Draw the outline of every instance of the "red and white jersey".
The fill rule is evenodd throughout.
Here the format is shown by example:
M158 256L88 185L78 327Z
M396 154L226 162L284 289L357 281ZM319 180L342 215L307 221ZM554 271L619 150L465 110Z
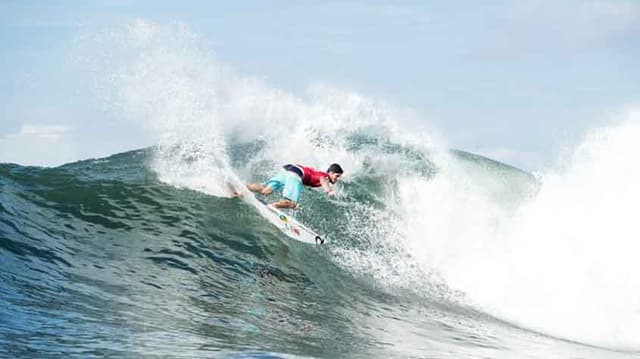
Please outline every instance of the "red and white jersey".
M320 171L310 167L302 166L298 164L296 166L302 169L304 175L302 179L303 184L308 186L315 187L320 187L321 185L320 179L324 177L328 179L328 175L326 172Z

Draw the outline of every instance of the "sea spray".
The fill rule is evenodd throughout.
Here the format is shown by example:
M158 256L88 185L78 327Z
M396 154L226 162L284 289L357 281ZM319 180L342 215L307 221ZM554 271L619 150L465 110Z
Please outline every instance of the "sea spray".
M622 275L625 270L638 270L625 256L618 259L612 248L601 245L586 247L586 257L571 258L582 250L581 242L604 243L611 237L594 238L596 217L572 213L573 221L565 221L567 214L555 212L564 203L596 206L607 211L604 224L617 236L614 240L620 242L634 230L623 226L618 234L613 218L615 197L591 197L589 179L571 171L547 175L536 197L538 183L528 176L512 176L520 171L497 164L469 167L482 161L448 152L443 140L431 129L415 131L414 114L350 91L325 85L313 86L304 98L277 89L258 79L241 75L215 60L212 53L190 29L180 24L166 26L139 19L131 24L89 37L91 51L84 51L85 62L96 80L98 93L110 110L147 128L158 139L151 166L163 182L220 196L228 195L227 181L262 181L283 163L298 162L322 168L332 162L340 162L347 172L339 202L308 191L299 214L311 227L331 223L330 227L322 226L332 237L331 260L355 276L372 279L375 285L392 293L399 288L425 293L427 299L461 302L458 290L475 307L512 322L571 339L611 345L636 346L633 327L625 321L620 304L633 308L633 300L637 300L637 280ZM596 298L599 284L605 283L613 292L603 302ZM634 209L628 185L612 189L616 195L627 196L629 209ZM584 321L585 314L601 308L610 305L603 316ZM309 215L325 205L330 220ZM604 273L600 280L577 285L594 273ZM635 248L625 241L620 248L629 257ZM602 262L594 261L596 251L608 253ZM583 227L578 237L568 236L578 224ZM618 181L629 184L623 175L608 184L615 188ZM628 303L613 299L617 293L628 296ZM568 306L578 298L581 304L575 311ZM615 336L619 329L629 336ZM603 319L611 313L613 321Z
M404 226L416 229L407 235L404 242L422 266L438 272L451 287L462 291L474 306L510 322L563 338L610 347L631 349L640 347L640 317L638 313L640 298L640 265L636 257L640 246L637 241L640 236L637 225L640 199L640 172L634 166L640 132L640 115L633 111L628 119L619 125L594 130L576 150L568 162L558 169L549 171L542 177L540 185L511 210L484 192L485 185L479 187L474 184L478 177L466 172L467 180L460 182L460 173L441 171L433 181L409 180L402 185L404 193L401 203L408 209Z

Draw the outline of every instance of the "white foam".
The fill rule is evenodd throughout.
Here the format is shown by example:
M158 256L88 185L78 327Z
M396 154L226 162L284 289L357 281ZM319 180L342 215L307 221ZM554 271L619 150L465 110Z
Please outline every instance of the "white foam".
M636 111L622 124L593 131L565 165L544 175L539 194L516 213L505 211L504 206L484 194L481 188L474 188L475 176L467 173L468 183L462 183L454 168L441 174L433 181L414 180L403 183L401 203L407 208L405 226L412 229L405 238L408 249L427 270L436 270L451 287L464 291L474 304L486 311L514 323L564 338L616 348L640 348L640 264L638 260L640 231L637 220L640 209L640 169L635 165L640 148L640 114Z
M443 141L432 132L405 126L404 120L415 115L353 92L328 86L315 86L303 97L277 90L263 81L238 74L216 61L196 35L183 25L163 26L141 19L129 25L88 38L91 50L88 62L107 107L143 125L156 136L159 148L153 166L162 181L219 195L227 194L224 182L237 180L226 152L231 138L244 142L264 141L264 150L236 171L247 178L253 165L266 161L275 169L282 163L295 162L320 167L339 161L347 171L346 179L361 174L366 161L398 187L388 188L383 199L389 206L387 213L370 207L345 209L352 220L346 234L363 248L334 247L335 262L351 271L371 276L382 285L415 287L417 280L432 281L442 277L450 287L464 291L475 305L506 320L566 338L611 346L640 348L640 285L636 219L638 211L640 172L635 165L640 127L637 113L621 126L596 131L578 150L568 166L545 174L539 196L516 212L488 189L506 186L501 177L471 172L443 151ZM393 143L428 153L440 172L432 179L397 172L403 167L396 155L380 153L375 149L353 151L349 146L350 135L375 134Z
M202 190L215 195L225 195L227 191L224 183L234 176L228 163L227 147L230 137L245 142L263 141L266 145L264 150L246 164L247 169L254 163L266 160L274 164L274 169L283 163L296 162L325 169L333 161L342 164L349 174L357 173L363 161L346 148L349 136L367 131L383 133L387 136L407 136L397 129L398 117L406 117L406 113L349 91L319 85L313 86L305 97L299 97L274 88L262 81L248 76L242 76L216 61L195 34L182 24L166 26L145 20L138 20L122 28L114 29L83 39L89 48L83 52L95 54L84 59L92 70L105 105L122 116L142 124L156 135L159 149L153 165L163 181ZM437 136L432 136L412 139L425 146L437 146Z

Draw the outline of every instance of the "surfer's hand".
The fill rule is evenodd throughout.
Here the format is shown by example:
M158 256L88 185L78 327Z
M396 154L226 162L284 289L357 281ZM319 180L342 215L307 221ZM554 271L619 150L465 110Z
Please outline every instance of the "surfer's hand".
M332 189L330 189L326 191L326 193L327 195L332 197L335 196L336 196L336 192Z

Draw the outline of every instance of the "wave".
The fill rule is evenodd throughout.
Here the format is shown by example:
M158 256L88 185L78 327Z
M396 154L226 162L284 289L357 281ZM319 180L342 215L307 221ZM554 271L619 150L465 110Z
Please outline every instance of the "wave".
M616 308L632 308L639 294L636 281L620 282L637 268L634 261L616 253L634 253L636 248L631 239L637 231L631 226L620 227L617 201L625 201L624 218L632 213L637 195L632 185L615 186L629 169L611 178L600 166L610 167L635 151L608 153L610 146L587 140L570 165L542 174L540 183L524 172L460 152L451 154L445 140L414 113L356 93L326 86L314 86L306 97L298 97L272 87L258 79L243 76L213 60L210 52L187 27L167 27L141 20L121 29L91 39L92 46L109 47L114 55L89 62L109 77L102 82L104 101L122 116L143 124L158 137L159 149L152 166L162 182L219 195L226 194L225 181L260 181L282 163L295 162L322 167L337 161L348 171L343 191L346 199L332 206L312 195L305 199L300 215L306 222L320 217L349 218L335 232L352 239L350 244L332 254L347 270L374 278L381 286L417 288L445 285L466 295L469 301L484 311L525 326L570 339L611 346L638 347L638 340L633 333L635 317ZM625 133L629 141L637 131L613 130L612 145ZM623 228L614 235L616 246L610 246L609 228ZM601 285L612 286L606 296L602 296ZM594 311L606 313L599 317L582 315ZM332 228L322 221L317 224L320 228ZM591 185L594 178L601 180L597 187ZM321 207L323 216L313 213ZM604 190L611 195L595 195ZM588 279L603 274L599 280Z
M564 166L537 176L468 152L452 150L435 130L421 126L416 114L347 90L316 85L304 99L271 87L263 81L242 76L213 60L209 50L183 25L166 27L142 19L124 27L85 37L78 50L81 65L97 83L97 95L118 116L142 125L156 137L157 147L48 169L1 165L3 188L1 235L3 260L11 264L1 273L11 284L3 287L3 297L11 306L10 313L24 313L23 322L12 322L11 329L34 334L24 323L33 322L47 334L46 317L82 324L65 326L69 338L86 329L115 345L124 341L123 334L133 334L128 351L149 340L159 354L167 338L178 341L170 350L203 342L203 338L217 338L213 347L228 350L272 348L277 352L317 356L330 355L318 343L329 338L337 342L335 355L349 353L350 340L366 348L375 343L395 343L412 331L467 353L450 338L448 328L477 354L479 348L501 348L489 335L475 335L474 326L517 337L512 328L525 328L568 340L619 349L640 349L637 309L640 293L634 237L633 215L638 204L637 173L632 167L638 116L634 115L620 126L595 132ZM334 200L312 191L305 192L297 217L330 238L332 246L310 249L282 241L279 233L241 201L228 198L226 182L261 181L287 161L320 167L339 161L347 173ZM400 350L395 346L376 355L424 355L426 348L416 340ZM37 297L32 288L53 301L51 306L19 304L21 297ZM83 307L60 316L60 307L73 300ZM360 317L362 322L344 321L343 313ZM391 329L394 317L402 317L397 332ZM167 320L173 323L167 330L159 330ZM100 329L90 327L93 320L101 323Z

